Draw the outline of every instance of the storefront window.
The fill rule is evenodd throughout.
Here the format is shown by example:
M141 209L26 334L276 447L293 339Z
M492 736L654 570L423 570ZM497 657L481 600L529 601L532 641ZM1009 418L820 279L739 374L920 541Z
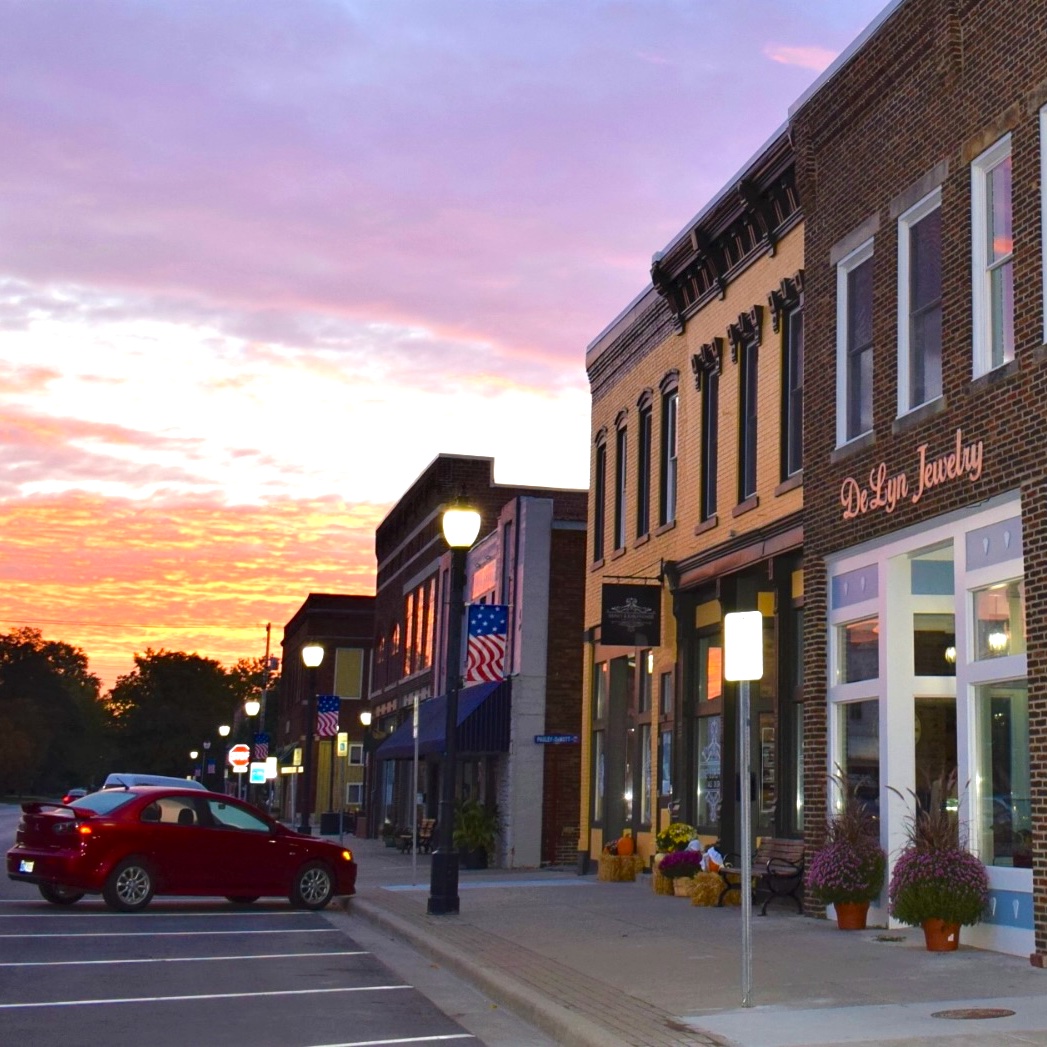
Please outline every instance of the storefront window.
M594 720L602 720L606 718L607 710L608 680L608 664L604 662L596 663L594 675L594 687L593 716Z
M638 713L642 714L650 711L651 703L654 657L652 650L647 649L640 652L639 679L638 706Z
M659 711L661 716L667 716L672 713L673 701L672 676L671 672L666 672L661 674L660 679L660 694Z
M672 730L663 730L660 735L659 746L659 795L668 797L672 795Z
M918 676L956 676L955 618L954 614L913 613L914 674Z
M838 676L838 683L849 683L877 678L879 674L878 651L878 618L873 617L845 624L838 628L839 659Z
M865 804L868 809L878 817L880 800L879 701L874 699L863 701L838 704L840 723L841 753L840 765L849 796L853 796Z
M641 775L640 822L645 825L651 824L652 795L651 752L651 728L649 724L642 724L640 728L640 741L641 753L640 757Z
M698 718L698 775L697 818L699 826L718 828L722 800L721 779L722 750L721 744L722 718L714 715Z
M980 857L985 864L1031 868L1030 764L1028 738L1028 697L1026 681L1011 681L977 687L976 692L976 713L978 726L977 761L979 793L976 799Z
M794 706L795 725L794 738L794 758L796 769L796 804L795 825L797 830L804 830L804 795L803 791L804 773L804 758L803 727L804 709L803 704L797 702Z
M1024 584L1022 580L1013 580L1000 584L973 590L975 633L975 659L980 660L1026 653Z
M605 750L604 746L605 740L603 731L594 731L593 736L593 755L594 777L593 802L593 820L598 823L602 821L604 814L605 768Z

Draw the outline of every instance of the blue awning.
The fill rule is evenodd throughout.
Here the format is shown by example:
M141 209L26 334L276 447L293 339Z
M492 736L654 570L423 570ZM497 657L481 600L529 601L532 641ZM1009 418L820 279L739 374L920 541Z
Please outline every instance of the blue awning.
M511 703L511 683L507 680L474 685L459 691L457 715L457 754L462 755L477 755L508 752ZM420 756L443 754L445 741L447 708L446 694L421 702L419 706L418 751ZM394 731L375 751L375 759L414 759L415 746L410 716L407 721Z

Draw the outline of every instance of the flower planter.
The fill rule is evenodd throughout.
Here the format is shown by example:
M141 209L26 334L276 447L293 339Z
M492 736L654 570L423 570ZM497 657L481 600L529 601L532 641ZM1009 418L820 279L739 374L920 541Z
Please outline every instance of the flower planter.
M836 902L834 906L838 928L842 930L862 930L866 929L867 918L870 902Z
M941 952L948 951L957 951L959 943L960 923L948 923L938 918L929 918L921 922L925 938L926 950L931 951Z

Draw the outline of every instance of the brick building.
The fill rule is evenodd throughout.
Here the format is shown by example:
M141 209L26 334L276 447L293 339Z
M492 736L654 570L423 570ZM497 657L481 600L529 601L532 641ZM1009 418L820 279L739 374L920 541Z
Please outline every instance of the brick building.
M805 551L805 751L809 840L818 842L830 768L838 767L880 810L883 841L893 860L904 841L905 797L956 810L990 876L992 903L985 921L963 934L971 944L1030 956L1041 967L1047 950L1047 750L1040 744L1047 727L1047 500L1044 460L1047 408L1044 215L1047 162L1047 5L996 0L897 0L790 111L806 230Z
M282 686L279 693L275 744L284 770L277 785L276 801L282 817L298 825L307 788L308 808L315 822L323 813L357 813L363 797L363 729L358 716L364 705L370 680L375 598L367 595L310 594L283 629ZM339 729L347 735L347 750L343 758L337 755L335 738L313 739L310 759L305 759L308 717L315 712L314 697L309 693L314 682L317 695L336 695L340 698ZM318 644L324 648L324 657L313 678L302 662L301 649L308 644ZM311 770L308 778L295 767L304 768L307 762ZM296 765L292 753L297 749L303 761Z
M582 623L587 492L496 484L490 458L438 455L392 510L377 530L376 663L371 697L378 736L385 738L375 751L373 820L409 826L415 797L421 797L420 817L437 817L447 677L446 648L450 555L441 532L442 509L461 495L481 513L480 537L467 554L465 602L507 605L506 683L465 688L460 695L456 795L497 803L502 821L498 860L503 865L533 867L562 860L565 848L573 855L577 830L579 744L540 744L535 738L577 736L580 730L581 672L579 645ZM414 780L414 745L410 723L417 701L420 719L418 780Z
M686 821L735 850L738 843L736 686L723 681L723 617L733 610L764 612L765 679L753 685L752 745L758 776L752 820L758 834L798 835L802 828L799 713L803 586L800 566L802 531L803 234L790 141L784 127L653 261L651 285L588 347L586 361L592 396L591 534L587 576L582 828L578 853L583 867L626 828L633 832L641 855L652 853L655 832L672 818Z

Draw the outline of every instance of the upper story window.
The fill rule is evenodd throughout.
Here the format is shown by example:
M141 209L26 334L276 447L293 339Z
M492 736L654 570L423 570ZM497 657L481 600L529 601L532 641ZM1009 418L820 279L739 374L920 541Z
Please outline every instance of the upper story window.
M678 386L674 383L669 387L663 388L662 401L662 433L660 465L661 479L661 486L659 510L659 523L663 525L675 521L677 508L678 460Z
M615 482L614 499L614 546L616 550L625 548L626 543L626 513L628 448L627 429L624 425L620 425L616 432Z
M903 414L942 396L942 273L941 192L939 188L900 216L898 227L899 260L898 271L898 369L899 379L898 412Z
M594 501L592 514L593 540L593 562L602 561L605 554L605 512L607 453L604 435L600 434L596 440L593 485L593 497Z
M1014 309L1012 204L1011 183L1012 168L1011 136L1007 134L972 163L972 248L973 374L977 377L1014 359L1013 313Z
M802 307L798 306L789 311L784 320L783 371L782 469L782 480L801 472L803 462L803 397L804 367L804 324Z
M651 459L653 443L653 429L652 405L650 395L645 395L639 403L637 462L636 531L637 538L647 535L650 530L650 517Z
M718 419L719 369L708 370L703 376L701 391L701 465L700 488L700 519L705 521L715 517L717 510L718 456Z
M757 488L757 435L759 342L754 340L747 343L740 354L739 450L738 501L742 502L756 494Z
M872 430L873 328L873 241L869 240L837 265L837 444L842 445Z

